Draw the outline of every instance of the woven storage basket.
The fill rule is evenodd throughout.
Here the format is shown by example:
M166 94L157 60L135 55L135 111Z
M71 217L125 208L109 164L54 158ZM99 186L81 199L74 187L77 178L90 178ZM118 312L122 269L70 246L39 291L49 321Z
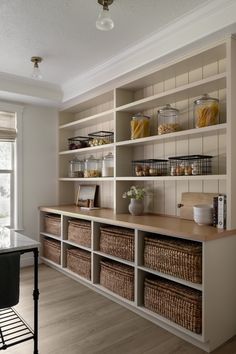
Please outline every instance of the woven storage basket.
M61 217L53 214L47 214L44 219L45 227L45 232L56 236L60 236L61 234Z
M202 330L202 299L201 292L168 280L163 279L159 277L155 279L145 279L144 286L144 305L146 308L159 314L187 329L198 334L200 334Z
M82 220L76 220L72 219L74 220L69 220L68 233L68 240L72 241L79 245L90 248L91 246L91 225L90 221Z
M177 277L196 283L202 283L202 248L201 243L197 242L162 236L156 237L145 237L144 244L144 266Z
M129 261L134 261L134 231L129 229L119 227L109 226L104 227L100 227L100 251Z
M100 263L101 268L100 271L100 284L106 288L126 299L133 301L134 299L134 270L131 266L124 265L114 261L102 260Z
M43 240L43 253L44 257L58 264L61 264L61 245L59 241L58 241L45 238Z
M74 249L67 249L67 268L81 276L89 280L91 280L91 256L90 252L73 248Z

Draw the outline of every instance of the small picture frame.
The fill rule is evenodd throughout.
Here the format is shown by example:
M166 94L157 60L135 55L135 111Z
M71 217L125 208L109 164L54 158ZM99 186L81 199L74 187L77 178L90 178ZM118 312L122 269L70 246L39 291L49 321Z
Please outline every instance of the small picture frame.
M92 207L96 206L97 196L97 185L79 185L76 201L76 206L85 207Z

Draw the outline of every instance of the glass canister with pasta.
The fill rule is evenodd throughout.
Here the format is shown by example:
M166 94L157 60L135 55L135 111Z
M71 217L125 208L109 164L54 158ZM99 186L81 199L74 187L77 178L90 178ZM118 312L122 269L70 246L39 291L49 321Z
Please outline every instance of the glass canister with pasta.
M204 94L203 96L195 101L194 102L194 109L195 127L198 128L204 127L217 124L219 123L219 101L217 98L213 98L208 95L209 94Z
M146 116L141 113L138 113L132 117L131 124L131 139L135 139L142 138L150 136L150 117L148 116Z

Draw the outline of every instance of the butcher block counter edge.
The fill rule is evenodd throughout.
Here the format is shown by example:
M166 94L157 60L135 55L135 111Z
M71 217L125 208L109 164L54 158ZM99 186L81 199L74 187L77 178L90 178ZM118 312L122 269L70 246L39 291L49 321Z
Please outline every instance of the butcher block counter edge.
M194 221L180 219L180 218L168 216L152 214L146 214L139 216L133 216L129 214L117 214L111 209L105 209L105 208L93 210L82 210L78 207L74 205L63 205L59 206L40 207L41 212L54 213L70 217L79 218L123 227L131 228L153 233L158 233L174 237L184 238L201 242L214 240L229 236L236 235L236 229L228 230L220 229L210 226L197 225Z

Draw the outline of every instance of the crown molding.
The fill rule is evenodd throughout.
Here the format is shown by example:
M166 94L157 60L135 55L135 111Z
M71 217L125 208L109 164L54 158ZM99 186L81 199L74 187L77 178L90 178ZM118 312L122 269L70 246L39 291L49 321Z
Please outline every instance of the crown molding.
M236 0L209 0L206 5L193 11L172 23L143 41L138 43L100 65L95 67L86 73L75 78L62 85L62 89L64 94L62 108L74 104L81 95L86 95L86 93L97 88L109 89L114 88L114 84L119 85L126 75L126 80L133 75L138 68L145 72L153 66L159 64L168 57L170 60L179 50L186 51L196 49L203 44L208 44L212 41L220 40L236 32Z
M38 81L31 79L25 78L10 74L0 73L0 99L3 100L35 104L58 107L61 103L63 95L61 88L57 85L42 81Z

